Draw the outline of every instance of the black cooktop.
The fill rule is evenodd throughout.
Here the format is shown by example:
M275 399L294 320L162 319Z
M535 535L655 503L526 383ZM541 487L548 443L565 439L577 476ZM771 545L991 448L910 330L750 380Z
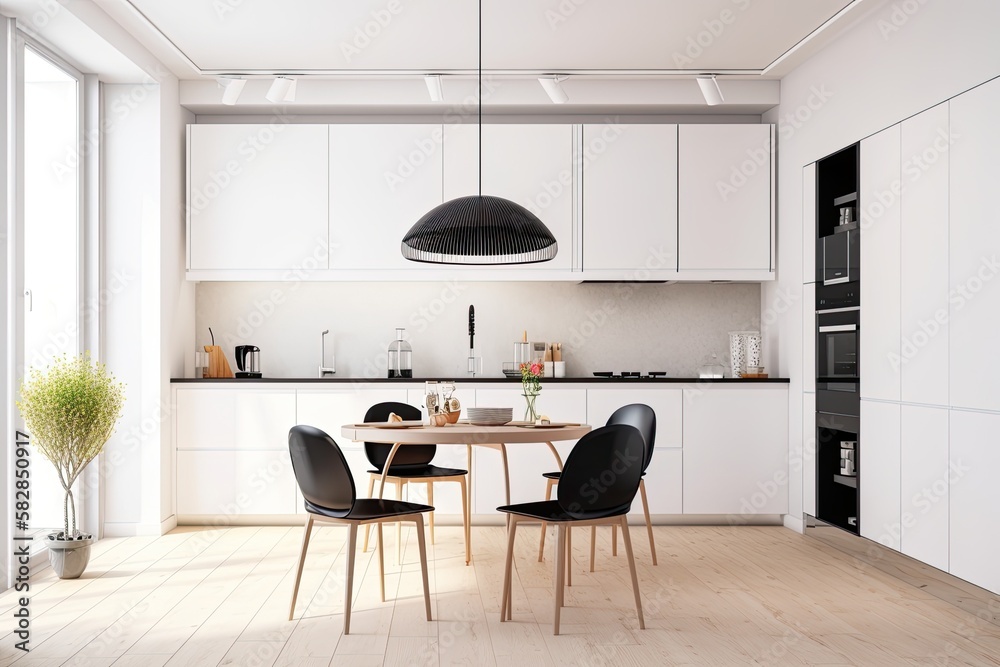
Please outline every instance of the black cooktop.
M666 372L652 371L644 373L636 371L622 372L600 371L592 373L596 377L610 379L635 379L639 380L646 379L653 379L666 376Z

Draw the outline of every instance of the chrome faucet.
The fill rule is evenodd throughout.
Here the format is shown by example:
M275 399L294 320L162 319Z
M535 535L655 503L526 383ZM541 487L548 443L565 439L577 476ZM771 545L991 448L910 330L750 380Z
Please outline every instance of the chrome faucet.
M331 355L331 367L325 367L326 360L325 345L325 339L330 330L325 330L321 332L321 358L318 370L318 375L321 379L326 376L335 374L335 354Z

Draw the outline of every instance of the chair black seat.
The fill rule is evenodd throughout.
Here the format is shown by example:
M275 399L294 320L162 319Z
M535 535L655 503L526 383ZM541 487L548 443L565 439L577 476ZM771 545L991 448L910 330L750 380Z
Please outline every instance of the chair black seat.
M412 479L463 476L468 474L467 470L441 467L430 464L420 464L422 465L404 466L394 466L390 467L388 475L392 477L399 477ZM374 469L367 471L371 474L381 475L383 470Z
M387 517L424 512L435 511L432 506L389 499L369 499L357 498L351 508L346 512L342 510L335 510L318 506L305 499L304 503L306 511L315 514L335 518L363 521Z
M543 473L543 478L551 479L556 480L560 479L562 473L557 471L555 472ZM646 472L644 470L641 475L642 477L646 476Z

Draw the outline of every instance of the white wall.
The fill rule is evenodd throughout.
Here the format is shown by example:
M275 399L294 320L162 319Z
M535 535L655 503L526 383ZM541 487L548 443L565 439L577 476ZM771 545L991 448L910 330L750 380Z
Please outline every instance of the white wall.
M1000 4L994 0L887 0L873 9L839 39L782 79L781 104L763 117L766 122L779 123L778 162L778 246L777 281L764 287L762 301L765 323L765 353L768 365L790 378L790 456L794 466L790 490L790 515L802 517L801 473L802 449L801 406L803 333L801 324L802 310L815 307L801 299L803 279L802 264L803 233L813 233L804 227L801 202L803 166L1000 74L1000 50L996 45L996 26L1000 24ZM797 295L789 312L773 318L765 317L769 310L790 295Z
M233 365L233 346L248 343L260 346L264 375L270 377L315 377L319 360L319 334L329 328L335 340L338 377L385 377L386 350L398 326L405 327L414 351L414 376L466 377L468 305L476 305L476 352L484 358L484 375L501 377L502 363L512 359L512 345L526 329L530 340L563 342L568 375L589 376L593 370L664 371L671 375L692 377L705 356L716 352L724 364L728 358L728 331L759 328L760 288L758 284L641 284L483 283L457 281L448 283L200 283L197 288L196 345L209 344L209 326Z

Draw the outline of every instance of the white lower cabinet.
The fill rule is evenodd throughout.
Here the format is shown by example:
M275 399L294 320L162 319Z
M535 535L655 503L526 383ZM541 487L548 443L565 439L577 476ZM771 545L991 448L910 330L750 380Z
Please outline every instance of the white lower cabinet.
M902 408L900 488L902 508L901 518L902 526L901 549L904 554L943 570L948 570L949 493L949 410L905 405Z
M898 404L861 400L861 434L859 438L860 528L861 535L899 552L902 532L901 517L900 472L901 410Z
M684 510L683 505L683 450L679 448L661 448L657 447L651 460L644 479L650 515L682 514ZM637 497L631 506L630 517L642 516L641 498Z
M506 446L510 474L511 502L516 503L543 500L547 482L541 474L558 470L558 466L544 440L538 443L514 444ZM474 512L480 514L495 514L496 507L506 504L501 452L478 447L474 449L475 465L473 482L475 498ZM555 421L589 423L587 412L587 389L558 388L550 386L544 388L537 400L538 410ZM476 407L511 407L514 411L514 420L521 420L524 415L525 401L519 385L513 389L475 389ZM575 440L554 443L564 462L575 445Z
M401 386L370 384L364 386L268 385L200 385L175 387L175 420L176 508L181 521L200 521L221 516L293 515L304 511L287 450L287 431L296 424L313 425L329 434L339 446L350 466L359 498L367 496L370 466L362 443L347 442L339 433L343 425L362 421L367 410L376 403L394 401L422 407L423 388L411 382ZM605 386L600 387L546 386L538 400L539 410L556 421L588 423L600 428L615 409L630 403L648 403L657 413L657 436L655 450L645 478L650 514L785 514L788 483L787 386L778 384L746 386L707 384L701 387ZM543 500L547 481L541 475L559 468L545 440L537 443L511 444L507 448L512 503ZM500 451L473 447L473 513L497 518L496 507L506 503ZM490 386L460 385L457 393L464 407L511 407L517 420L523 416L524 402L520 385ZM438 515L461 516L461 498L458 484L435 484L434 503ZM441 467L468 468L465 445L439 445L433 463ZM427 502L426 485L413 483L406 494L411 501ZM564 463L576 442L554 442ZM637 497L630 514L641 517L642 502ZM385 496L395 498L395 487L388 488Z
M683 451L683 508L685 514L728 514L738 521L738 516L762 514L785 514L788 510L788 388L781 385L760 385L749 387L721 384L709 384L702 388L684 390Z
M178 451L176 463L177 473L177 512L181 517L192 515L223 516L233 520L254 515L281 515L294 514L296 510L296 487L287 448L279 451Z
M1000 569L997 565L997 555L1000 550L1000 486L997 482L997 473L1000 469L1000 448L997 435L1000 431L1000 415L952 410L950 414L950 425L949 568L950 573L1000 595Z

